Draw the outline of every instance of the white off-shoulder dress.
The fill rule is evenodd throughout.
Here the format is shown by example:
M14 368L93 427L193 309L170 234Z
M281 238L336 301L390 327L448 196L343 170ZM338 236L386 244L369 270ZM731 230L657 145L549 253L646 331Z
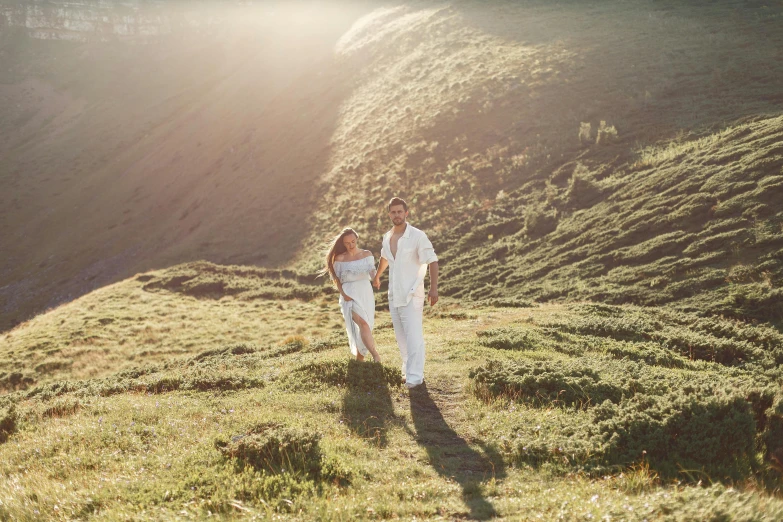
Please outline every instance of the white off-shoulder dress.
M354 312L368 323L371 331L374 327L375 303L371 280L376 275L375 258L371 255L364 258L352 261L335 261L334 266L335 273L340 281L344 293L350 297L352 301L345 301L341 294L339 300L340 308L345 322L351 353L355 356L359 354L364 356L369 352L361 338L359 327L354 321L352 314Z

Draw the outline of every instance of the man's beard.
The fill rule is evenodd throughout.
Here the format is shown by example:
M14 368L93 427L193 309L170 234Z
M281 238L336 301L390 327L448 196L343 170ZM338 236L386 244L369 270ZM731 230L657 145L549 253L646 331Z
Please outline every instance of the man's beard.
M397 218L392 220L394 225L398 225L403 223L404 222L404 218Z

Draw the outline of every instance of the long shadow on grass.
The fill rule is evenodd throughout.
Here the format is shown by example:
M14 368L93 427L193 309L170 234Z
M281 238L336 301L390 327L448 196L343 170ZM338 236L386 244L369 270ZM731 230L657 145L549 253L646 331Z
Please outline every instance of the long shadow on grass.
M505 467L501 456L490 446L481 444L483 454L475 450L448 425L435 401L431 397L425 383L411 390L410 397L411 411L416 434L417 442L426 449L431 465L441 475L457 482L462 488L463 500L470 510L469 518L483 520L498 516L494 507L481 493L481 483L489 477L500 479L505 478Z
M371 441L379 447L385 447L388 442L388 425L395 417L389 386L387 372L382 365L369 362L360 362L351 360L348 365L347 372L347 391L343 399L342 412L343 420L351 431L364 438Z

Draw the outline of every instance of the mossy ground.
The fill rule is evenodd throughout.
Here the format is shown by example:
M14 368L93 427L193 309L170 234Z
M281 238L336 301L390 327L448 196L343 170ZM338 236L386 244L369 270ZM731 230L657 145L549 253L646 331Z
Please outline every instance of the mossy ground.
M767 454L766 429L780 429L777 416L764 428L753 423L752 398L740 398L748 388L780 390L780 371L763 363L780 348L777 330L724 320L710 322L660 309L582 305L538 305L527 308L466 308L446 299L426 315L427 362L426 389L409 391L399 383L397 350L387 312L379 312L376 333L384 366L350 361L342 334L279 338L296 332L281 324L256 325L258 338L279 341L248 343L242 330L164 362L116 373L100 370L100 378L84 381L62 368L56 378L2 396L2 405L16 404L8 440L0 446L0 516L10 520L97 518L105 520L199 518L269 518L338 520L396 518L438 519L503 517L512 520L599 520L606 516L626 520L774 520L783 516L777 472ZM622 407L624 389L634 388L637 396L665 396L665 392L720 380L752 416L737 420L751 442L716 465L702 455L686 452L688 468L672 458L646 458L616 451L614 461L591 457L613 450L598 440L579 435L595 414L589 398L580 405L548 396L489 394L470 374L490 362L499 365L550 365L553 369L581 368L609 388L622 390L613 400ZM725 340L757 348L742 365L692 359L668 341L675 330L696 338L709 327ZM249 465L269 438L283 442L311 467ZM627 338L627 330L646 319L670 328L667 339ZM27 328L44 334L44 317L14 330L0 345L3 352L20 349ZM298 313L310 326L319 319L317 304L289 300L281 304L313 307ZM339 318L332 294L323 297L328 320ZM230 295L218 302L229 311L243 301ZM174 328L160 335L164 345L180 335ZM50 313L77 313L78 302ZM279 302L259 300L254 303L274 307Z

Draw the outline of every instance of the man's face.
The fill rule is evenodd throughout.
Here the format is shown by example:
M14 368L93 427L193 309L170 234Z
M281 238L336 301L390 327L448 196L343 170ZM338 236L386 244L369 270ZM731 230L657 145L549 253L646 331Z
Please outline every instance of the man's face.
M392 205L389 210L389 215L394 225L397 226L403 224L406 220L408 215L408 211L406 211L402 205Z

